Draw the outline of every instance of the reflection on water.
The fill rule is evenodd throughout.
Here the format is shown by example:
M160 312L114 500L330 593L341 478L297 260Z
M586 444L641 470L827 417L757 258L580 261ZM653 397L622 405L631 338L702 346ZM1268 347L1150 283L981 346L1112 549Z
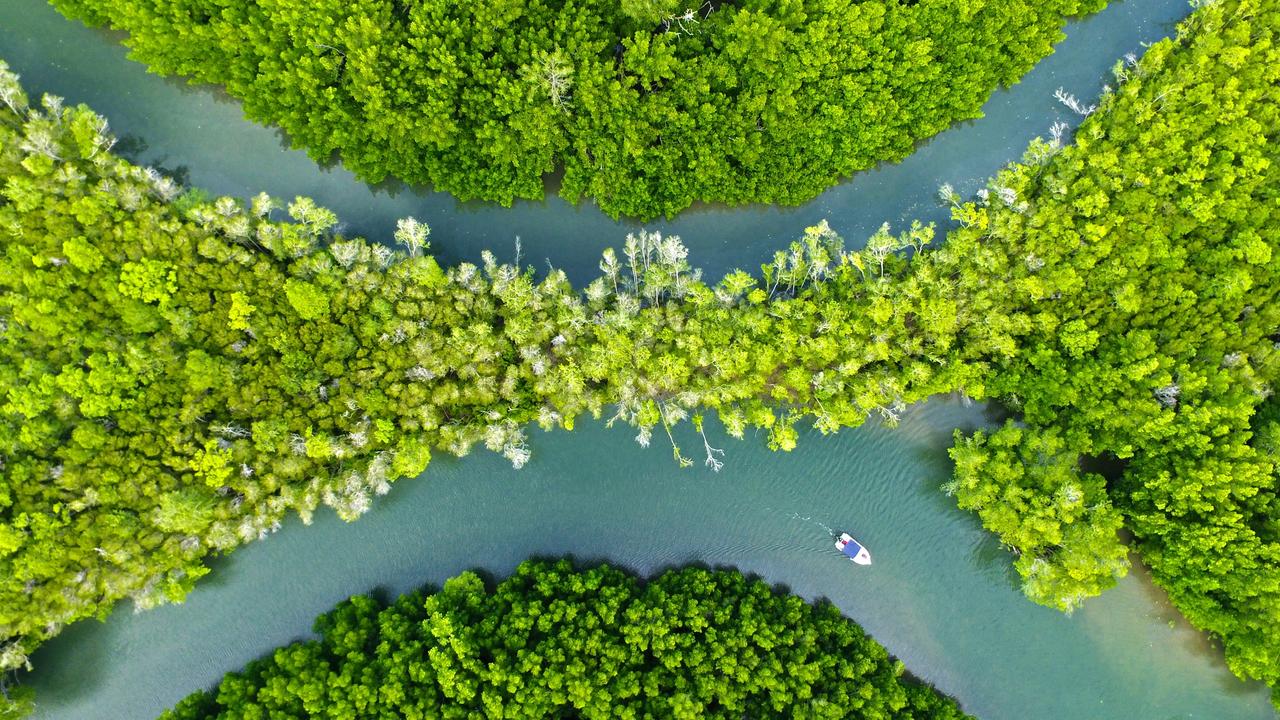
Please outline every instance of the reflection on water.
M769 453L760 437L722 442L728 454L724 471L678 470L662 449L640 450L626 432L584 422L577 433L534 434L535 461L518 473L486 452L461 460L438 458L423 477L402 481L365 519L347 526L325 511L310 528L291 520L279 534L220 560L184 605L133 615L124 606L104 624L79 623L37 653L32 681L40 693L40 718L144 718L276 646L307 635L313 617L352 593L378 591L388 596L477 567L499 578L528 556L573 554L583 561L607 559L644 573L688 562L736 566L812 598L828 597L922 677L959 698L967 711L989 719L1210 718L1225 720L1274 718L1263 688L1231 678L1217 649L1181 621L1140 571L1070 618L1032 604L1019 595L1006 552L937 488L951 472L946 453L952 430L990 425L985 409L937 399L912 409L897 430L873 426L824 438L810 431L794 454ZM573 209L557 198L507 208L457 203L448 196L390 186L369 189L339 167L319 168L302 153L283 149L281 133L241 121L239 106L215 90L157 78L126 60L115 36L64 21L39 0L6 0L0 4L0 51L34 92L51 91L107 114L128 156L183 174L195 185L220 193L309 195L338 212L352 231L385 238L398 217L411 214L433 225L435 248L445 260L476 259L482 247L509 252L518 233L530 263L552 262L579 281L593 274L599 250L618 243L633 224L613 222L589 205ZM1164 34L1187 10L1184 0L1129 0L1069 29L1070 39L1018 86L991 99L984 119L947 131L903 163L864 173L801 208L702 208L650 227L683 235L698 263L713 273L760 262L807 225L826 217L848 238L859 241L883 221L944 220L933 190L944 181L968 192L1063 114L1051 94L1060 85L1082 98L1097 90L1114 58ZM874 552L875 566L856 568L835 553L831 529L849 529Z

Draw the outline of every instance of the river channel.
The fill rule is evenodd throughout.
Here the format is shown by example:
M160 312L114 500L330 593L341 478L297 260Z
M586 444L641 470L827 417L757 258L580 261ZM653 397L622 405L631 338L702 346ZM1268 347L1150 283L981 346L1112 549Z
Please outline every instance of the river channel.
M740 568L811 598L827 598L901 658L912 672L959 699L966 711L986 719L1274 719L1264 687L1233 678L1214 644L1184 623L1138 566L1120 585L1069 617L1032 604L1018 592L1007 553L938 488L948 478L950 434L995 423L992 408L940 398L910 408L897 429L870 424L826 438L810 431L793 454L769 453L762 438L712 439L728 452L723 472L677 468L664 448L639 448L628 431L583 421L573 434L533 432L534 460L519 472L484 450L462 460L437 457L423 477L403 480L360 521L347 525L325 510L310 527L291 519L278 534L220 559L185 604L133 615L124 605L107 621L77 623L36 653L29 681L39 691L39 718L127 719L148 717L278 645L309 636L312 617L354 592L394 594L476 568L498 579L527 557L572 554L585 562L607 560L645 573L688 562ZM618 244L637 223L613 221L588 204L575 208L554 197L509 208L458 202L446 195L390 185L368 188L339 166L319 167L275 130L243 121L239 104L213 89L155 77L126 58L118 35L64 20L40 0L0 1L0 51L32 93L51 92L106 114L131 159L177 172L192 185L227 194L308 195L339 213L350 233L385 239L399 216L413 215L433 226L433 250L445 261L474 260L485 247L509 258L518 235L525 260L564 268L576 282L591 278L601 249ZM962 124L926 142L906 161L860 174L800 208L698 208L648 227L682 235L693 260L713 277L735 267L754 268L810 224L825 218L854 245L885 220L900 226L914 218L944 223L947 215L933 199L943 181L969 193L1057 119L1073 120L1051 95L1059 85L1081 98L1097 95L1115 59L1167 34L1188 9L1185 0L1125 0L1068 29L1068 38L1015 88L995 94L980 120ZM855 568L830 547L830 528L849 529L875 553L875 566Z

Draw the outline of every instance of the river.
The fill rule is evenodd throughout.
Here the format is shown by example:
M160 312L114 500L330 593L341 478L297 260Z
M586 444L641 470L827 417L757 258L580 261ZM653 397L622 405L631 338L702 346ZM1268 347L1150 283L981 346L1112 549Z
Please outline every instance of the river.
M760 438L712 440L728 451L724 471L677 470L664 448L638 448L627 431L583 421L575 433L533 431L534 460L520 472L483 450L463 460L438 457L422 478L402 480L366 517L348 526L324 510L309 528L294 519L274 536L221 559L184 604L134 615L124 605L105 623L81 622L37 652L29 681L39 691L39 718L143 719L280 644L308 636L312 618L349 594L374 591L391 595L474 568L501 578L527 556L572 554L585 561L605 559L645 573L687 561L737 567L811 598L827 597L905 662L909 670L958 698L967 711L987 719L1274 719L1262 685L1238 681L1227 671L1219 649L1181 620L1139 567L1116 588L1067 617L1022 598L1005 551L937 488L949 477L951 431L991 425L990 409L941 398L910 408L898 429L870 425L825 438L810 431L793 454L769 453ZM433 226L433 249L444 261L473 260L487 247L508 258L519 235L525 259L564 268L578 282L592 276L600 249L619 243L634 223L612 221L589 204L574 209L555 197L505 208L455 201L449 196L387 185L371 189L338 166L320 168L274 130L243 121L238 104L212 89L159 78L126 59L117 35L66 21L39 0L6 0L0 4L0 52L34 93L50 91L106 114L129 157L178 172L191 184L224 194L308 195L338 212L350 232L386 238L397 217L413 215ZM715 276L734 267L755 267L808 225L824 218L855 245L883 221L946 220L934 192L945 181L968 193L1057 119L1073 120L1051 97L1059 85L1082 98L1096 94L1116 58L1166 34L1188 8L1183 0L1128 0L1068 29L1068 40L1018 85L988 101L985 119L961 124L929 141L905 162L860 174L799 209L702 207L648 227L682 235L694 261ZM858 569L834 554L827 528L849 529L875 553L876 565ZM686 436L686 453L699 446Z

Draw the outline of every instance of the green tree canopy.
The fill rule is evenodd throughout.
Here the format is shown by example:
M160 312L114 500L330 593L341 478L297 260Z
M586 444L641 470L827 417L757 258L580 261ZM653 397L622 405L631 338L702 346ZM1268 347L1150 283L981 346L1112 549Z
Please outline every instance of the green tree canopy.
M157 72L225 86L254 120L277 124L318 160L340 157L346 166L371 183L392 176L413 184L429 184L460 198L502 202L543 197L546 177L559 172L561 194L572 202L591 197L609 214L647 218L678 213L694 202L799 204L858 170L907 157L916 143L959 121L975 117L997 86L1012 84L1052 50L1066 18L1099 10L1106 0L741 0L737 2L661 0L491 0L482 4L449 0L298 0L212 3L207 0L53 0L69 16L127 31L133 56Z
M968 718L951 699L904 675L903 665L828 602L812 605L735 572L689 568L669 571L644 582L608 565L577 571L565 560L524 562L513 576L490 589L472 572L455 577L436 593L412 592L387 605L365 596L353 596L314 623L319 640L290 644L226 677L216 689L191 695L161 717L166 720L290 717L373 718L547 718L883 718L933 720Z
M1202 5L1172 38L1115 65L1117 86L1075 132L1075 143L1059 151L1042 142L992 183L986 207L962 206L956 212L966 225L949 234L943 250L974 270L957 275L970 308L988 319L963 331L957 342L966 349L1007 333L1011 352L993 354L988 393L1020 411L1025 429L1011 427L957 445L956 495L1017 550L1030 595L1068 607L1072 587L1087 595L1105 586L1122 557L1109 539L1118 511L1157 583L1191 622L1221 638L1231 670L1280 688L1280 479L1270 423L1259 418L1280 379L1280 157L1277 142L1280 125L1280 1L1220 0ZM1122 468L1108 485L1076 467L1080 456L1107 458Z
M800 422L830 433L875 417L893 424L908 404L942 392L998 399L1022 415L1014 425L958 443L953 492L1012 547L1032 598L1066 609L1105 588L1125 567L1113 530L1121 518L1154 578L1191 622L1221 638L1233 672L1280 686L1280 518L1273 391L1280 373L1280 252L1280 55L1280 0L1223 0L1200 7L1174 38L1116 66L1117 83L1073 135L1060 126L968 203L945 191L959 225L935 249L932 228L882 229L854 252L823 222L759 269L706 282L678 238L641 232L603 255L597 280L575 289L558 270L542 275L494 260L443 268L425 252L429 232L409 218L395 232L404 252L335 234L335 216L301 197L285 207L268 197L208 200L112 155L105 120L50 96L30 104L13 75L0 68L0 475L0 669L22 668L31 649L76 619L104 615L123 597L142 607L180 599L207 570L204 559L270 533L289 511L308 519L322 504L355 519L398 478L422 472L435 450L463 455L480 444L519 465L528 461L527 426L571 428L583 414L632 427L639 442L665 444L680 464L694 464L670 430L686 420L706 439L706 465L717 466L713 416L731 437L756 428L776 450L796 447ZM1121 469L1110 479L1079 470L1081 458L1108 458Z

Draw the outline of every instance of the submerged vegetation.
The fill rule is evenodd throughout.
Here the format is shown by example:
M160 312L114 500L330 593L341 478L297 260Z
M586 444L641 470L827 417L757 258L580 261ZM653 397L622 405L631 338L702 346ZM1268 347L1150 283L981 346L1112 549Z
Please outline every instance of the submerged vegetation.
M828 602L812 605L735 572L689 568L669 571L644 583L608 565L577 571L567 562L524 562L511 577L490 590L471 572L452 579L437 593L411 592L386 605L366 596L354 596L315 621L320 640L295 643L226 676L216 690L194 694L163 715L162 720L277 717L388 718L554 717L631 718L851 717L940 720L968 718L953 701L925 685L903 677L904 667Z
M695 202L799 204L856 171L908 156L914 144L961 120L979 117L981 106L998 86L1012 84L1053 49L1066 17L1099 10L1106 0L861 0L756 0L689 2L674 0L496 0L489 2L368 0L211 3L206 0L52 0L64 14L126 31L133 56L157 72L224 86L254 120L277 124L319 161L337 156L360 177L374 183L390 176L414 184L428 184L459 197L511 203L516 198L543 198L546 175L562 171L561 195L573 202L589 196L610 214L646 218L677 213Z
M406 218L395 233L401 250L334 235L335 216L306 199L208 200L112 155L104 120L49 97L33 108L10 73L0 73L0 330L0 458L0 668L21 667L31 649L77 618L105 615L117 600L131 596L140 608L182 597L206 570L203 559L268 533L291 510L308 518L322 503L353 519L396 479L423 471L433 449L463 454L479 443L521 465L528 460L525 425L570 429L583 414L633 426L641 443L667 443L680 465L698 461L673 441L672 425L688 420L706 441L706 464L717 464L711 413L732 437L759 427L774 449L793 449L802 420L827 433L877 417L893 423L907 404L941 392L998 399L1021 413L1020 422L957 441L952 492L1013 550L1029 597L1066 610L1111 585L1126 569L1122 524L1156 579L1191 622L1221 638L1233 672L1280 686L1280 508L1275 461L1280 412L1270 397L1278 376L1280 177L1276 137L1280 124L1280 0L1220 0L1200 8L1174 38L1116 66L1118 86L1091 109L1069 145L1062 127L1003 172L971 203L944 189L959 224L936 249L928 226L875 234L862 250L846 251L831 228L818 224L754 276L742 271L705 283L677 238L640 232L601 259L601 276L579 291L563 277L495 262L442 269L427 253L428 229ZM1114 459L1121 470L1110 480L1079 469L1084 458Z

